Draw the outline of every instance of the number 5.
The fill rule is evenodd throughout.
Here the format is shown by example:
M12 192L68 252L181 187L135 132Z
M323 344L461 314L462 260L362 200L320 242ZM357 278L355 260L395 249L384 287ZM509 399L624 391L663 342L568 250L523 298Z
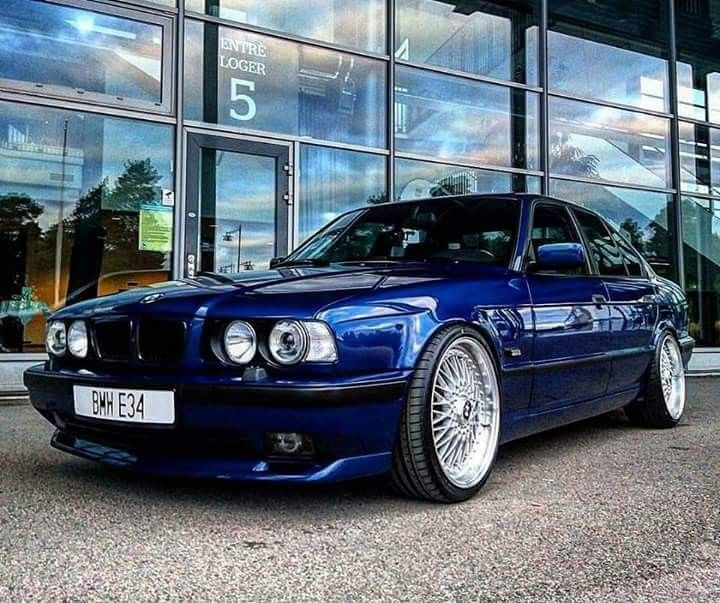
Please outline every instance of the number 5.
M255 92L255 82L241 79L231 78L231 102L241 101L247 104L247 111L243 114L239 113L233 108L230 109L230 116L234 119L242 121L248 121L253 119L256 114L256 104L254 99L249 95L241 93L241 88L245 87L251 92Z

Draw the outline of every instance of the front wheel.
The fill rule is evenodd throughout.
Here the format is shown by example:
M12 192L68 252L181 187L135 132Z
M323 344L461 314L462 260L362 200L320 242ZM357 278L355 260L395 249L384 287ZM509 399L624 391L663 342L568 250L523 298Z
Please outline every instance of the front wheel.
M501 395L497 370L491 351L482 337L473 328L453 325L436 334L421 356L409 388L406 405L401 418L398 439L394 450L391 483L397 491L407 496L439 502L458 502L470 498L484 485L494 464L499 442L501 411Z
M662 428L674 427L679 421L684 411L686 400L686 392L685 373L681 350L678 341L671 333L666 332L659 339L654 358L649 370L646 390L643 396L626 407L626 413L632 422L645 427Z

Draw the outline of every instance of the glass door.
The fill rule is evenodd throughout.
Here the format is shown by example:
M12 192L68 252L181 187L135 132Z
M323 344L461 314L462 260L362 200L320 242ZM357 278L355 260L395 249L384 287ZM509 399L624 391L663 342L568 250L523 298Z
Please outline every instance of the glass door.
M203 271L223 274L268 269L271 258L287 254L288 249L288 233L291 178L290 145L276 144L247 139L236 139L213 135L192 133L188 135L185 274L189 277Z

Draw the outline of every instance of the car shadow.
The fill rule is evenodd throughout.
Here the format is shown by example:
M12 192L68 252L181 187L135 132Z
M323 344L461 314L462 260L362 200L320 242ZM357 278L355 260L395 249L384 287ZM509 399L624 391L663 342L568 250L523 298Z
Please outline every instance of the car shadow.
M382 477L370 478L332 484L248 482L148 475L98 464L81 459L64 457L66 461L35 465L33 475L45 479L72 483L72 490L81 492L84 500L136 499L145 506L173 507L187 511L188 502L197 510L244 512L248 513L289 512L298 521L319 511L325 516L370 513L381 508L383 513L427 509L428 503L405 499L396 495ZM547 467L547 463L564 463L567 455L577 451L578 444L597 437L604 442L609 438L622 437L626 431L634 430L621 413L610 413L597 417L548 431L503 445L500 450L494 474L483 491L500 489L518 466L527 467L540 461Z

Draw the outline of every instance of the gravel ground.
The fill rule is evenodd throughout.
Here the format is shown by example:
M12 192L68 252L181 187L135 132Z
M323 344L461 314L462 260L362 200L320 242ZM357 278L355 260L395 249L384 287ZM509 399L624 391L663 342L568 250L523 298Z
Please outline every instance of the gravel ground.
M618 413L503 446L493 476L481 495L462 505L442 506L397 499L377 479L337 486L287 487L149 478L110 469L57 452L47 445L52 429L28 406L0 407L0 600L291 600L427 600L720 601L720 379L694 379L689 383L689 409L680 427L667 431L641 430L629 427Z

